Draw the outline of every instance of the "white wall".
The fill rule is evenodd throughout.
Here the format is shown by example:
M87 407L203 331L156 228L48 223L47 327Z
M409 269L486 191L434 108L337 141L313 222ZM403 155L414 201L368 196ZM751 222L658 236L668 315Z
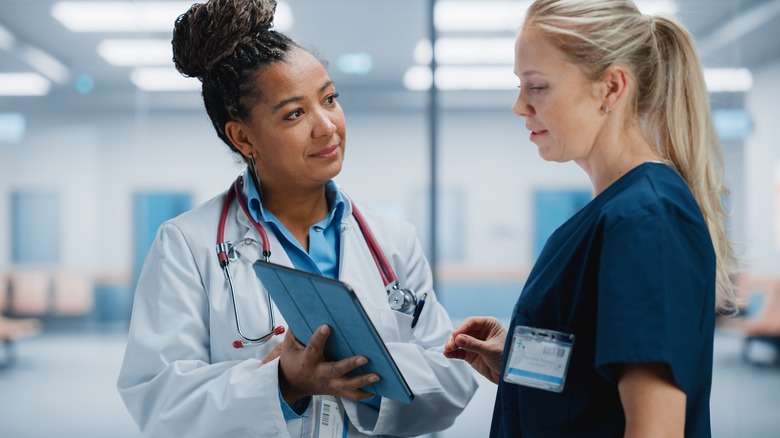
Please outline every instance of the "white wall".
M0 231L0 271L10 268L9 193L15 189L43 188L60 190L63 208L63 266L102 272L129 273L132 247L132 193L143 190L187 191L193 193L196 205L223 191L243 168L217 137L204 112L139 113L96 115L28 114L28 136L21 144L0 145ZM587 177L576 165L543 162L528 139L523 120L511 113L509 100L505 110L448 111L441 114L439 160L440 189L460 191L465 201L463 243L465 260L444 266L449 271L477 271L477 276L497 271L528 270L533 259L532 191L542 188L591 189ZM353 198L370 208L401 216L424 227L418 196L427 192L429 161L427 121L425 111L385 112L351 110L347 107L347 150L344 170L337 180ZM769 274L780 272L780 255L773 245L773 172L780 158L776 102L780 101L780 90L775 86L780 70L777 64L755 74L755 91L748 96L748 109L755 120L755 131L745 144L744 228L735 234L745 236L744 256L751 271Z
M777 205L780 188L774 178L775 170L780 164L780 111L777 106L780 101L780 88L777 83L780 78L780 62L776 62L752 73L754 77L753 90L747 95L746 106L754 122L754 132L745 143L745 208L746 236L744 257L745 271L764 276L780 276L780 249L776 244L775 225L780 219Z

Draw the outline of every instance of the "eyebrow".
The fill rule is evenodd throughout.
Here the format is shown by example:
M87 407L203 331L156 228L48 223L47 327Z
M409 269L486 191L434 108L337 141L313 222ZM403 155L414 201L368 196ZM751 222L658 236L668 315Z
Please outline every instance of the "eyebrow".
M524 76L539 75L544 76L544 73L538 70L527 70L529 71L524 71L520 73L520 76Z
M272 112L276 112L281 108L290 103L300 101L304 99L302 96L295 96L281 101L272 108ZM333 84L333 80L328 80L318 91L320 93L326 89Z

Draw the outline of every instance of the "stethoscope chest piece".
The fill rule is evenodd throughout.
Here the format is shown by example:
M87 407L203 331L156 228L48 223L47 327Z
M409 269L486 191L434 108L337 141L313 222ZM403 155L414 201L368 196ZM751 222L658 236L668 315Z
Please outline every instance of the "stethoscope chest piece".
M418 302L417 295L413 290L399 287L397 282L393 282L388 288L388 301L391 308L396 311L410 315L414 313L416 307Z

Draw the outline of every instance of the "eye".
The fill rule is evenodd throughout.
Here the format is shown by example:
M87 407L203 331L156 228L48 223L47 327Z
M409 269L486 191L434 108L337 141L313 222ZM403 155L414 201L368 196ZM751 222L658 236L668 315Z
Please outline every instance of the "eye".
M285 120L295 120L301 117L303 113L303 109L296 109L288 114L285 118Z
M324 103L327 105L331 105L335 104L338 97L339 97L339 93L334 93L330 95L329 95L324 99Z

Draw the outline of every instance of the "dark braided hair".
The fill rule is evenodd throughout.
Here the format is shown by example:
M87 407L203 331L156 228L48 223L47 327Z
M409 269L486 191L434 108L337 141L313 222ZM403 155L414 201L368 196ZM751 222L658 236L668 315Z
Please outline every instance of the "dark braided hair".
M192 5L189 10L177 18L173 33L173 60L178 71L188 77L197 77L202 83L202 94L206 110L219 137L235 152L240 153L226 135L224 127L228 121L245 119L249 114L250 108L261 97L261 91L254 81L258 72L272 63L284 60L292 48L300 47L284 34L271 30L277 0L210 0L205 3Z

